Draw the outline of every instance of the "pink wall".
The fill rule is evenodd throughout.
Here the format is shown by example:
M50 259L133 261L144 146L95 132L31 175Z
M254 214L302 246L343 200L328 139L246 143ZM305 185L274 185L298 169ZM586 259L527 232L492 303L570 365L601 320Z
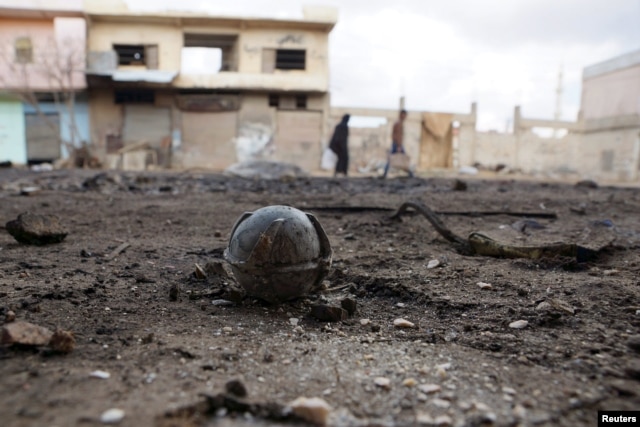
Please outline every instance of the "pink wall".
M81 89L85 88L86 84L83 72L85 64L85 24L83 18L28 19L1 17L0 22L0 88L19 89L25 89L31 91L60 91L62 87L66 88ZM20 64L15 62L15 55L14 44L17 37L31 37L33 49L33 62L29 64Z

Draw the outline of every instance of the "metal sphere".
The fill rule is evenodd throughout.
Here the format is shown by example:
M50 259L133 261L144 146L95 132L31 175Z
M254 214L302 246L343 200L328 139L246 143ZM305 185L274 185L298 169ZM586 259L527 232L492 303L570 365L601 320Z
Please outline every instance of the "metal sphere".
M231 266L235 278L248 294L275 303L299 297L317 290L330 268L332 252L328 238L322 227L314 216L291 207L278 205L261 208L253 212L245 212L236 222L232 230L228 246L224 254L225 259Z

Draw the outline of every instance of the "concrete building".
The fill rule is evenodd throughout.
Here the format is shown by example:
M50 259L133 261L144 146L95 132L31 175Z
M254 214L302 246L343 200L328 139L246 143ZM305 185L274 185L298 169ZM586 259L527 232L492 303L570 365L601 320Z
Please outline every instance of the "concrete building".
M162 167L223 169L236 162L253 158L262 158L290 162L310 171L318 168L329 106L328 36L336 21L336 10L323 8L305 8L305 19L293 20L236 18L179 13L136 14L123 7L105 10L103 1L84 1L87 15L88 53L87 79L90 88L91 124L94 143L112 166L122 160L121 154L130 148L142 147ZM138 166L146 167L149 157Z
M84 20L80 1L50 1L24 0L19 3L2 0L0 4L0 161L10 161L17 164L48 162L67 156L71 148L89 140L88 104L86 100L84 71L85 53L84 43L85 37Z
M504 133L475 131L477 107L473 103L470 114L410 111L405 124L405 145L418 171L430 171L476 165L488 169L504 169L543 177L588 178L611 182L640 182L640 51L636 51L584 68L580 118L576 121L544 120L523 117L520 106L514 107L513 131ZM397 116L397 110L332 108L329 127L334 126L343 114L350 113L355 116L381 119L381 125L373 127L353 128L351 133L352 161L355 170L383 163L390 144L391 127Z

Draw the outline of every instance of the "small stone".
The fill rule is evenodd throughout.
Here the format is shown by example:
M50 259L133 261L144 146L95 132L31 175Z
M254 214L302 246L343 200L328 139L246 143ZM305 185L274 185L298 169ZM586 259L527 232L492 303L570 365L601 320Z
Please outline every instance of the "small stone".
M312 398L299 397L288 405L296 416L316 425L326 425L330 413L332 409L330 405L325 400L316 397Z
M441 263L440 262L438 259L433 259L429 261L427 265L427 269L432 269L437 267L440 266Z
M299 322L299 319L297 318L291 318L290 317L289 322L292 326L297 326Z
M537 307L536 306L536 311L547 311L551 309L552 308L550 303L546 301L542 301L544 302L539 303Z
M519 420L524 420L526 417L527 412L526 408L522 405L518 404L516 404L513 409L512 412L515 418Z
M318 304L311 307L311 315L317 319L321 321L331 322L335 322L349 319L348 318L348 314L346 310L340 307L331 306L323 304Z
M516 390L510 387L503 386L502 389L503 393L510 395L514 395L516 394Z
M408 378L404 380L402 384L406 387L413 387L417 385L417 380L413 378Z
M341 300L341 307L351 316L355 314L357 310L357 304L355 300L351 298L345 298Z
M73 351L75 347L75 338L72 332L63 330L56 330L50 340L49 345L53 351L60 353L69 353Z
M376 377L374 380L374 384L379 387L387 390L391 389L391 382L389 378L383 377Z
M443 409L447 409L450 407L451 403L449 401L442 399L436 398L431 401L433 405L439 408Z
M24 321L19 321L5 324L2 328L0 343L5 344L17 344L35 346L43 346L48 344L53 336L53 332L46 328Z
M111 374L109 372L100 370L95 370L97 371L93 371L88 375L92 378L102 379L106 379L110 378Z
M212 300L212 305L217 306L230 306L234 305L234 302L229 300L223 299L214 299L216 300Z
M634 335L629 337L627 341L627 345L628 347L636 352L640 353L640 335ZM8 318L8 313L7 316Z
M431 426L433 426L435 421L434 420L432 416L428 413L420 411L416 415L416 423L420 425Z
M451 417L447 415L441 415L436 417L434 421L434 425L440 427L445 427L450 426L454 423L453 422Z
M14 237L17 241L24 244L39 245L44 245L62 242L69 232L62 226L58 217L54 215L42 215L26 212L19 215L17 219L12 221L7 222L5 227L8 233Z
M480 289L487 290L492 289L493 287L491 284L483 282L478 282L477 285Z
M616 276L620 274L619 270L615 269L610 269L608 270L604 270L603 273L604 276Z
M172 301L178 301L180 298L180 286L175 283L170 286L169 293L169 300Z
M125 413L122 409L116 408L112 408L102 413L100 417L100 421L104 424L117 424L121 422L125 417Z
M418 390L419 390L423 393L427 394L431 394L442 391L441 390L441 386L436 384L422 384L418 386Z
M218 230L217 230L215 231L214 232L214 237L218 238L222 237L222 233Z
M569 314L573 315L575 312L574 308L568 303L565 301L559 299L553 298L548 301L553 309Z
M415 328L415 324L407 320L402 318L398 318L393 321L393 323L394 327L399 328Z
M366 318L362 319L360 319L360 323L362 326L366 326L367 325L371 322L370 319Z
M509 324L509 328L516 329L521 329L525 328L528 324L528 321L524 320L519 320L512 322Z
M474 405L475 409L481 412L491 412L491 408L489 406L482 402L474 402Z
M247 390L244 384L239 380L235 379L228 381L225 385L225 390L227 393L237 397L243 398L247 396L248 394Z
M401 302L398 302L396 305L396 307L400 308L404 308L405 306L405 304Z
M598 183L592 180L586 179L587 180L582 180L577 182L574 187L580 188L597 189L598 187Z
M223 332L229 333L233 331L233 328L228 326L224 327L222 329Z
M10 310L8 311L7 312L5 318L5 323L10 323L16 320L16 313Z

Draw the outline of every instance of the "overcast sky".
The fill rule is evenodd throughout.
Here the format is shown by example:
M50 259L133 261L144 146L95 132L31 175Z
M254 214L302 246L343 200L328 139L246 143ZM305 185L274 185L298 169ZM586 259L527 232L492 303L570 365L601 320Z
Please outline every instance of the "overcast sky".
M640 0L321 0L317 1L291 0L266 1L258 0L215 1L209 0L125 0L130 8L149 10L165 9L199 11L213 14L283 18L302 18L302 6L307 4L336 6L339 11L338 23L330 35L330 61L332 106L348 107L397 108L400 95L405 95L407 109L468 113L472 102L478 102L478 129L504 131L512 119L514 106L520 104L524 116L530 118L553 118L556 111L556 92L559 70L563 70L561 119L575 121L579 109L582 71L585 67L640 48Z

